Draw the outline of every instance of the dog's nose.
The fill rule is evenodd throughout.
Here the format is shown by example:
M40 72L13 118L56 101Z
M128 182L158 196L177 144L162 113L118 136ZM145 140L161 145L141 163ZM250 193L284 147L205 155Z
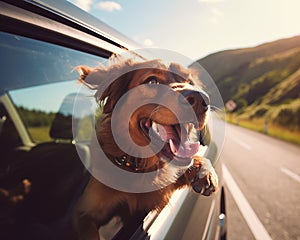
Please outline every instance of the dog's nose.
M185 90L181 91L181 93L184 97L185 101L186 104L186 100L192 107L195 107L201 105L204 111L208 110L208 107L210 104L209 96L203 91L188 90Z

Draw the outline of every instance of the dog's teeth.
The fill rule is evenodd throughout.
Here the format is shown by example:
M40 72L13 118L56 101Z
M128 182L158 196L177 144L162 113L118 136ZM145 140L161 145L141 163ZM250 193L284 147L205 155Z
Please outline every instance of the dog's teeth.
M176 149L172 139L169 139L169 145L171 149L171 150L175 155L177 153L177 149Z
M152 126L153 129L155 133L157 133L159 136L159 129L157 124L153 121Z

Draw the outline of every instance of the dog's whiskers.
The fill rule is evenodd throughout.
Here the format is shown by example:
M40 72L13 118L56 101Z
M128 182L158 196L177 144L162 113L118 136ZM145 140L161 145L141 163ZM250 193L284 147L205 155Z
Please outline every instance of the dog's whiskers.
M211 105L210 108L211 111L216 112L222 112L224 111L220 108L216 106Z
M211 106L210 108L210 112L215 114L218 118L223 119L225 119L225 109L220 108L216 106Z

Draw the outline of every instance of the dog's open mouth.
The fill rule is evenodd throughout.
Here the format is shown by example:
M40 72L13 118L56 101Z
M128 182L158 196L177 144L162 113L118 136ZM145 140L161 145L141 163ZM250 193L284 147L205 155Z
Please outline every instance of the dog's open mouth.
M152 139L153 143L163 144L163 148L161 152L170 162L172 159L174 164L182 166L183 165L189 165L193 156L199 151L200 143L197 136L197 132L194 123L189 123L170 125L166 125L160 124L150 119L144 120L141 121L141 126L144 132Z

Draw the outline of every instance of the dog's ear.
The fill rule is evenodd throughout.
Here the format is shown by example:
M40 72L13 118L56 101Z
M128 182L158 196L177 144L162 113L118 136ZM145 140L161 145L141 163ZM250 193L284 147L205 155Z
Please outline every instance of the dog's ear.
M115 106L119 100L128 90L128 84L132 77L131 78L132 73L124 73L126 74L122 75L116 79L106 88L102 94L98 99L103 103L103 113L107 114L112 112Z
M88 87L93 90L97 90L95 96L97 100L103 107L103 113L107 114L112 112L114 107L117 102L127 90L128 82L130 78L128 73L118 77L120 69L116 68L110 71L107 67L101 65L96 68L92 68L85 66L79 66L75 68L79 73L80 75L79 81Z
M94 76L95 72L96 73L94 68L92 68L85 66L78 66L74 69L77 70L80 75L79 82L80 82L85 85L91 89L97 89L99 84L97 78L102 76Z
M80 75L80 79L78 80L82 81L85 81L86 77L92 72L92 68L85 66L78 66L74 69L77 70Z

